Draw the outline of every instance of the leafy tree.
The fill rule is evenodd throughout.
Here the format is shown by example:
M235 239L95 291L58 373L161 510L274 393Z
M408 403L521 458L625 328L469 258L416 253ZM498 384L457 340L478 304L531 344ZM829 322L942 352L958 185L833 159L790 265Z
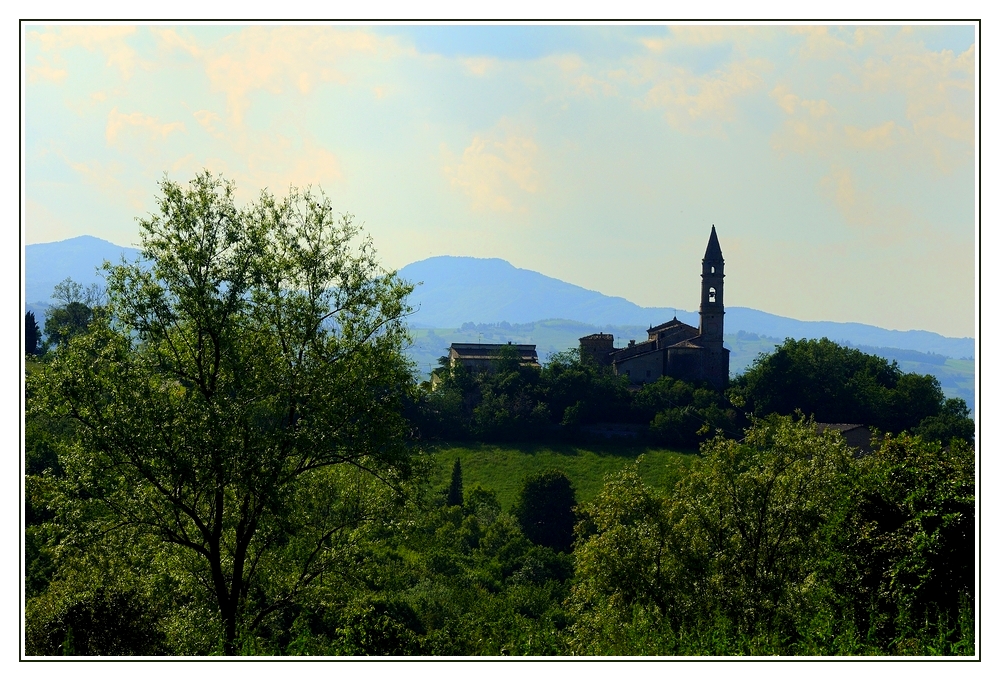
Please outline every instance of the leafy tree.
M849 548L856 561L858 582L844 586L854 591L856 601L878 604L878 611L922 620L944 612L956 619L961 602L972 604L975 591L975 458L973 448L957 438L948 447L904 434L884 439L879 450L859 462L862 471L855 494L857 508ZM888 627L887 638L892 638L894 617L888 622L873 622L874 626Z
M447 496L447 505L452 506L463 506L463 496L462 473L460 459L456 459L452 471L450 483Z
M550 357L540 373L539 380L540 399L546 402L554 422L570 427L599 422L631 421L630 405L631 401L627 378L614 375L610 368L598 366L589 356L581 357L579 348L558 353Z
M568 477L560 471L553 470L529 476L524 482L513 511L526 537L534 543L564 552L571 551L573 539L573 530L576 519L574 513L576 502L575 491Z
M821 422L862 423L885 431L898 432L918 426L923 419L938 414L945 398L935 377L903 373L896 363L843 346L824 338L819 340L800 340L788 339L771 354L759 357L748 371L735 381L733 393L754 415L763 416L774 413L789 415L799 410Z
M970 412L964 400L960 398L950 398L945 401L940 413L924 418L914 431L914 435L919 435L926 441L938 441L942 443L948 443L953 439L959 439L969 444L973 444L975 437L975 422L970 416Z
M30 602L28 607L26 633L26 650L32 655L83 656L98 655L161 655L165 653L164 637L157 624L155 615L142 595L132 590L99 586L90 590L68 594L51 592Z
M853 456L836 433L817 434L811 423L774 418L754 424L741 442L720 437L703 444L703 462L678 482L669 497L646 488L634 466L609 480L598 499L584 507L576 553L578 585L574 588L573 606L580 618L577 630L584 650L595 629L603 631L630 624L638 611L645 626L689 633L711 625L720 616L743 636L769 630L787 636L815 605L813 596L822 591L826 571L836 561L829 538L844 521Z
M694 448L702 441L714 435L717 430L721 430L732 436L739 434L736 413L723 394L708 387L693 385L680 380L665 376L652 383L644 385L636 394L633 409L639 418L649 423L649 433L654 442L669 446Z
M54 287L52 298L60 303L62 308L75 303L81 303L91 309L100 306L103 302L104 293L98 284L92 284L86 287L68 277Z
M86 331L94 315L93 309L81 302L75 300L63 306L50 309L45 321L46 344L53 344L59 347L64 346L71 338Z
M142 253L150 268L106 265L109 300L85 333L66 338L57 358L37 376L38 409L76 421L78 442L66 455L66 519L75 533L112 547L147 537L165 556L158 564L171 566L208 599L219 627L224 653L235 654L241 636L250 636L269 617L305 597L323 575L342 564L338 540L366 521L384 514L378 505L383 482L395 490L411 470L399 404L413 382L402 352L408 285L379 267L371 243L347 214L338 221L323 194L293 190L282 200L263 192L257 202L240 209L234 203L235 186L203 171L186 188L164 178L156 214L140 221Z
M35 355L38 351L39 341L41 333L33 312L30 311L25 314L25 354L30 355Z
M538 399L539 371L537 367L522 365L519 352L510 344L500 349L489 371L478 372L474 376L479 399L472 411L471 426L472 433L480 438L496 440L512 440L529 438L538 435L549 422L550 416L547 405Z

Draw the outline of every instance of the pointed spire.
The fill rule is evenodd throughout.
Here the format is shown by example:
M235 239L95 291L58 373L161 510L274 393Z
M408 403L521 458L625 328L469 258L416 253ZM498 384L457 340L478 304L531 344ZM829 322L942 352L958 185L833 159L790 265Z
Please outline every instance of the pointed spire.
M714 224L713 223L711 233L704 257L704 261L722 261L723 259L721 248L719 243Z

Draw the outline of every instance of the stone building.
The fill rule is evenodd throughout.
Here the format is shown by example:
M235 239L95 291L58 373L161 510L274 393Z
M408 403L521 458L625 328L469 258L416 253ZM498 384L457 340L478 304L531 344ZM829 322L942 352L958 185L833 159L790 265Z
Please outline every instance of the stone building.
M724 312L723 289L724 261L714 224L702 263L700 317L699 329L675 319L648 329L648 339L642 342L630 341L627 347L615 349L613 335L602 333L589 335L580 339L581 355L590 357L599 364L612 366L616 374L628 376L632 384L641 384L654 381L664 375L688 381L705 381L719 390L727 385L729 376L729 350L723 346Z
M536 345L514 344L509 342L505 344L461 343L452 343L449 349L448 357L452 368L458 363L471 371L493 371L494 364L499 355L501 349L510 347L516 350L523 366L530 366L539 367Z
M821 433L831 429L840 433L848 446L856 448L859 454L871 454L881 443L881 437L876 438L869 427L862 424L822 423L815 423L816 432Z

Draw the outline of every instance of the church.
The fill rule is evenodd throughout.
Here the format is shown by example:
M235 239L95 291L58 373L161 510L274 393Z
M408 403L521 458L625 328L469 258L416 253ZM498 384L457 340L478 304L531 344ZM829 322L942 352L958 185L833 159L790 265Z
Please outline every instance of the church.
M616 374L627 376L632 384L638 385L655 381L663 375L687 381L708 383L718 390L728 385L730 351L723 346L724 312L723 294L724 260L714 224L702 263L700 318L699 329L675 319L648 329L648 339L640 343L631 340L626 348L614 348L614 335L602 333L594 334L579 339L582 357L590 357L599 364L613 367Z

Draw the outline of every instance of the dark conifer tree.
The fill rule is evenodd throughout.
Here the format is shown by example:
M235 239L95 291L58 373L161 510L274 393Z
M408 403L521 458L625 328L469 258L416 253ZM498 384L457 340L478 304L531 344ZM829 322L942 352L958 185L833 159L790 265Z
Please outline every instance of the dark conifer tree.
M37 353L40 331L33 312L30 311L25 314L25 354L35 355Z
M447 506L459 506L463 505L463 486L460 459L456 459L452 470L451 481L448 491L447 502Z

